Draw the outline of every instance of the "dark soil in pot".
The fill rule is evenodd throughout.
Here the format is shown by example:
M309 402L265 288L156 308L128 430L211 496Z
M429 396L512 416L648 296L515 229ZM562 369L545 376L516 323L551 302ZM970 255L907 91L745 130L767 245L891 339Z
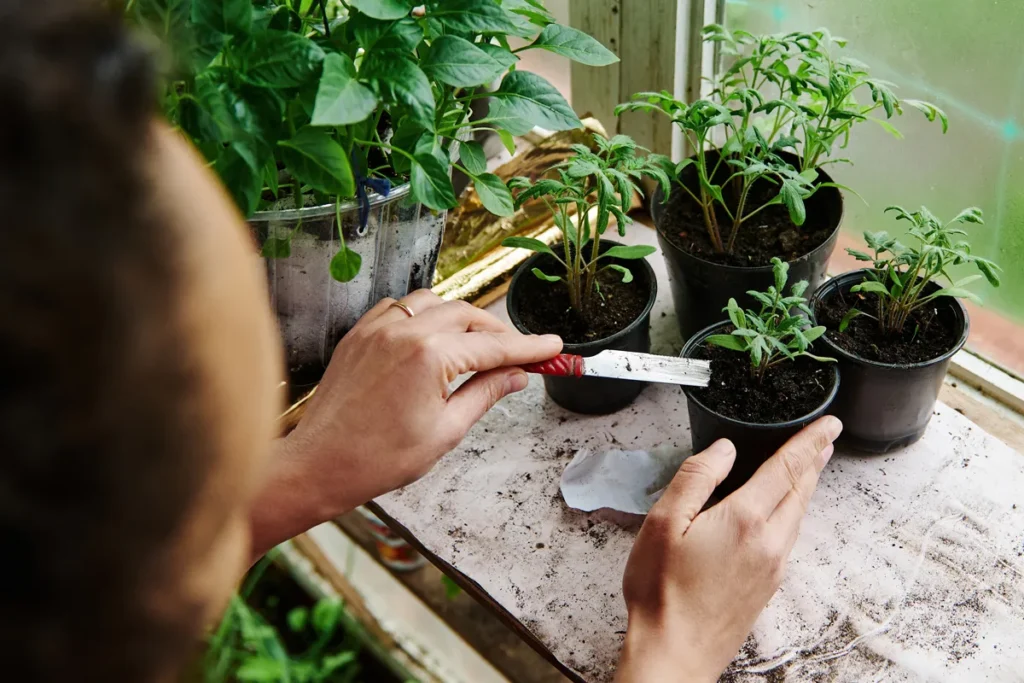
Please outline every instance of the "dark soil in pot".
M877 308L877 294L852 294L849 288L863 281L866 270L839 275L823 285L812 302L818 320L829 329L821 340L827 354L839 359L843 384L831 412L844 422L844 430L840 440L846 445L868 452L883 453L912 444L921 438L930 420L951 358L966 342L969 332L969 320L966 310L959 301L948 297L934 300L930 306L921 309L908 321L901 334L887 336L882 333L876 320L865 316L854 318L843 334L837 329L851 306L872 314ZM931 282L925 292L935 291L940 285Z
M666 202L659 189L652 202L652 213L668 269L679 326L684 338L688 338L698 330L723 318L722 310L730 298L736 298L743 308L754 307L754 301L745 293L750 290L764 291L773 281L770 259L775 255L790 263L790 282L807 280L810 284L807 294L811 294L824 279L828 260L835 247L843 212L842 194L834 187L820 188L805 202L807 217L803 226L794 226L784 205L770 206L742 224L732 254L716 254L708 236L700 206L683 190L675 186ZM753 187L747 206L755 207L768 200L775 186L763 179ZM685 168L680 180L696 192L697 180L695 167ZM719 225L727 241L732 222L719 206ZM818 183L833 182L827 173L819 170ZM713 165L718 152L709 152L708 157ZM792 164L797 158L782 153ZM725 191L728 200L730 190Z
M835 363L823 363L803 356L792 362L783 362L769 370L761 382L751 376L748 355L706 345L703 340L710 334L729 333L734 328L727 322L706 328L690 339L682 351L683 357L712 360L712 378L708 388L685 388L690 422L693 451L698 454L720 438L731 439L737 450L736 461L729 475L715 492L720 497L727 495L743 484L781 446L807 424L826 414L839 386L839 374Z
M608 349L650 352L649 314L656 298L657 284L653 270L646 260L609 259L601 263L614 263L628 268L635 278L629 283L621 283L621 274L608 270L598 276L603 298L595 296L593 309L585 320L571 309L567 287L562 283L551 283L539 280L531 271L536 267L549 274L557 273L558 264L548 255L536 254L521 265L511 282L506 302L511 322L522 332L530 334L559 334L565 343L563 352L588 357ZM571 378L544 376L546 391L557 404L569 410L586 414L607 414L628 406L641 392L645 384L640 382L589 377ZM601 240L602 251L615 245L615 241Z

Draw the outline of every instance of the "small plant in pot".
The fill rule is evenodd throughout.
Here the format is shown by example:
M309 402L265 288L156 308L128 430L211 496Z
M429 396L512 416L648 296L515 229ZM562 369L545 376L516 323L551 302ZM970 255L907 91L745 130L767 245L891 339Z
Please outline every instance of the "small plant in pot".
M700 452L722 437L730 439L737 448L737 458L732 470L718 490L719 495L725 495L739 487L786 441L802 428L827 412L839 388L839 373L834 360L811 353L812 344L825 333L825 326L816 326L804 315L810 315L810 308L804 294L809 286L806 281L797 282L784 294L789 269L786 263L775 257L772 262L774 283L762 292L747 292L758 304L757 308L744 311L734 298L726 306L728 320L708 327L693 336L682 350L683 357L711 360L712 378L707 388L685 388L691 429L693 452Z
M609 140L596 135L597 152L576 144L574 156L556 169L558 178L544 178L534 182L522 177L509 181L519 204L538 197L547 202L562 233L562 243L553 248L533 238L509 237L502 244L538 252L521 265L512 280L506 300L511 322L523 333L560 335L565 343L564 352L587 357L608 349L646 352L650 351L649 318L657 293L656 277L646 259L656 248L645 245L626 246L603 238L613 217L622 236L632 220L626 215L641 178L654 178L667 187L666 158L647 154L629 138L618 134ZM590 377L573 378L544 376L547 392L557 404L576 412L598 414L614 412L630 404L642 391L643 383Z
M844 422L843 442L865 451L883 453L920 440L928 424L951 358L968 341L969 315L959 299L979 300L966 286L983 277L993 286L999 286L998 265L973 253L960 224L982 224L982 212L976 208L967 208L946 224L925 208L912 212L897 206L885 209L911 224L908 234L919 246L905 245L885 232L864 233L868 251L848 250L857 259L872 264L868 269L843 274L826 282L815 296L814 305L818 319L829 329L822 341L838 359L844 382L832 411ZM963 266L975 266L980 273L952 281L952 270Z
M667 93L641 92L617 111L655 111L667 114L681 130L694 154L676 167L677 182L668 196L655 196L651 207L671 277L677 316L684 338L716 320L729 298L736 298L745 308L755 304L744 292L765 289L772 281L771 258L778 257L790 264L794 279L808 280L811 294L825 276L826 264L835 245L843 211L842 188L824 171L828 165L847 161L836 154L846 146L854 126L872 120L899 137L888 119L902 112L903 105L914 107L946 128L946 116L932 104L915 100L899 100L888 83L870 77L867 65L836 53L846 43L823 30L760 36L713 25L704 28L704 39L732 60L713 82L709 96L686 105Z

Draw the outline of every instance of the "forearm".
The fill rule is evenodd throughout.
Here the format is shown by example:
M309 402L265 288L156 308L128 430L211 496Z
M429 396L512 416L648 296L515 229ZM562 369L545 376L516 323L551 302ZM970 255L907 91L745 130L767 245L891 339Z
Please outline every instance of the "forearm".
M253 502L250 511L251 541L251 559L255 561L276 545L352 509L361 502L353 500L342 490L332 490L333 486L326 484L326 473L316 471L313 458L295 439L286 437L275 440L268 473L261 491Z
M680 629L674 629L663 624L650 623L637 619L631 619L616 674L615 683L713 683L718 680L720 672L695 649L692 640Z

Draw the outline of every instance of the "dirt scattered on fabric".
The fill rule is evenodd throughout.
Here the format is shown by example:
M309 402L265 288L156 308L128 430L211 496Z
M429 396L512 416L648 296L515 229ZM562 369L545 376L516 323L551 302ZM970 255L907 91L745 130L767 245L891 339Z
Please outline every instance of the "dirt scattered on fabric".
M780 363L768 371L760 383L751 376L749 356L719 347L704 345L695 350L693 357L712 361L712 378L708 387L691 390L694 396L710 409L732 418L759 424L773 424L785 422L808 415L824 403L833 387L835 376L831 363L824 363L805 357Z
M947 301L924 307L913 313L900 333L885 335L875 319L864 314L853 318L844 332L840 333L839 328L844 317L852 307L872 315L878 310L879 296L873 293L850 293L848 286L826 300L818 302L815 311L818 322L828 328L827 338L839 347L862 358L889 364L906 364L923 362L937 358L954 348L961 332L954 312Z

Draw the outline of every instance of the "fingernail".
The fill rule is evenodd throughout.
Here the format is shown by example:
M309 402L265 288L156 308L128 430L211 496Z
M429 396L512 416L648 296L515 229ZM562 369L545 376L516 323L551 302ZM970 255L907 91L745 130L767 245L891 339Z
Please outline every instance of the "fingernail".
M834 453L834 446L830 444L823 449L819 455L820 465L823 468L829 461Z
M825 418L826 422L826 432L829 438L833 441L839 437L843 429L843 424L839 419L833 416L829 416Z
M704 452L710 455L732 455L735 451L735 446L729 439L718 439Z
M543 335L539 338L546 342L553 343L557 343L561 345L563 343L561 338L557 335L551 334Z
M524 372L516 372L509 375L506 380L506 393L508 394L521 391L526 388L528 381L528 375Z

